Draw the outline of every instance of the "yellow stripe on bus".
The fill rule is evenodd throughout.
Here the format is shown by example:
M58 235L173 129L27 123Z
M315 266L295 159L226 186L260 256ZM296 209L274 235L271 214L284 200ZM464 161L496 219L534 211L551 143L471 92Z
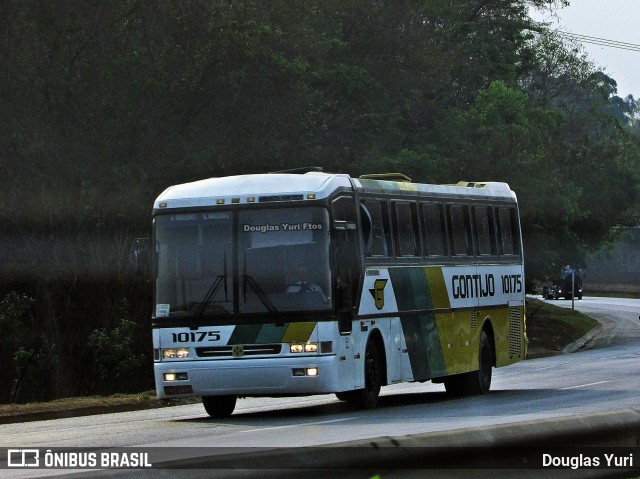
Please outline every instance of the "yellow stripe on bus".
M442 354L445 370L443 373L448 374L453 374L455 366L456 352L453 346L453 341L452 334L453 330L452 323L452 313L435 314L436 325L438 329L440 344L440 349Z
M425 273L432 302L434 308L445 308L447 309L451 307L443 274L441 267L425 267Z
M282 342L285 343L304 342L309 340L312 333L317 323L315 322L299 322L295 323L290 323L282 339Z

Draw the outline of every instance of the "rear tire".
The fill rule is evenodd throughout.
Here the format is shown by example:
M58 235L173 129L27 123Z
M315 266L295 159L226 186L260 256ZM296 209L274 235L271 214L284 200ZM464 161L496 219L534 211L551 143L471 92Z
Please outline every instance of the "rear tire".
M472 394L485 394L489 392L491 384L494 353L493 347L485 331L482 331L480 335L479 358L479 370L472 373L473 377L471 386Z
M455 396L461 396L466 394L466 381L465 374L459 374L446 377L443 381L445 388L446 392L450 395Z
M215 418L225 418L230 416L235 408L237 397L235 396L202 396L202 402L205 410L210 417Z
M485 394L489 392L491 384L494 353L493 347L485 331L480 332L479 353L479 369L471 372L450 376L444 379L444 383L447 393L456 396Z

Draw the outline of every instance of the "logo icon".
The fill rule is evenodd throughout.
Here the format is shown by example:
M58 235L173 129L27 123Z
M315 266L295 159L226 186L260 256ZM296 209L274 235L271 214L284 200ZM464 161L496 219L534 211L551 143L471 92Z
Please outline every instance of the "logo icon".
M8 467L18 467L22 468L29 467L39 467L40 463L39 459L40 451L37 449L8 449Z
M369 290L372 295L374 299L375 305L378 310L381 310L384 306L384 289L388 281L387 279L377 279L374 283L374 288Z
M236 358L242 357L244 354L243 345L232 345L232 356Z

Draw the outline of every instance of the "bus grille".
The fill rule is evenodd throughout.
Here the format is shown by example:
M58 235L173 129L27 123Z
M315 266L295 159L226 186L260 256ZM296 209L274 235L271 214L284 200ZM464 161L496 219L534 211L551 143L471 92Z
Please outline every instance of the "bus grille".
M242 352L239 356L275 355L280 354L282 348L282 344L258 344L256 345L242 345L240 349ZM234 349L234 345L226 345L228 346L208 347L202 347L196 348L196 353L198 357L214 357L225 358L238 357L237 352L234 355ZM236 346L235 350L238 351L238 346Z
M476 329L477 328L478 312L477 310L473 310L471 311L470 320L470 326L472 329Z
M523 333L522 326L523 321L522 320L523 306L516 306L514 307L509 307L509 349L510 357L513 358L519 357L522 353L522 337Z

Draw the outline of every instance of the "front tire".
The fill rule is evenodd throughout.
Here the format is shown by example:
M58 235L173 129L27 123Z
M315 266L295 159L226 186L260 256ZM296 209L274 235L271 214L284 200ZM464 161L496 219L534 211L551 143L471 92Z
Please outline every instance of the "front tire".
M202 402L205 410L210 417L215 418L225 418L230 416L235 408L237 398L234 394L233 396L202 396Z
M357 390L337 393L336 395L340 400L344 400L362 409L374 409L377 405L380 391L383 381L382 375L383 371L382 366L382 359L377 346L373 341L368 341L365 351L364 364L364 371L365 387Z

